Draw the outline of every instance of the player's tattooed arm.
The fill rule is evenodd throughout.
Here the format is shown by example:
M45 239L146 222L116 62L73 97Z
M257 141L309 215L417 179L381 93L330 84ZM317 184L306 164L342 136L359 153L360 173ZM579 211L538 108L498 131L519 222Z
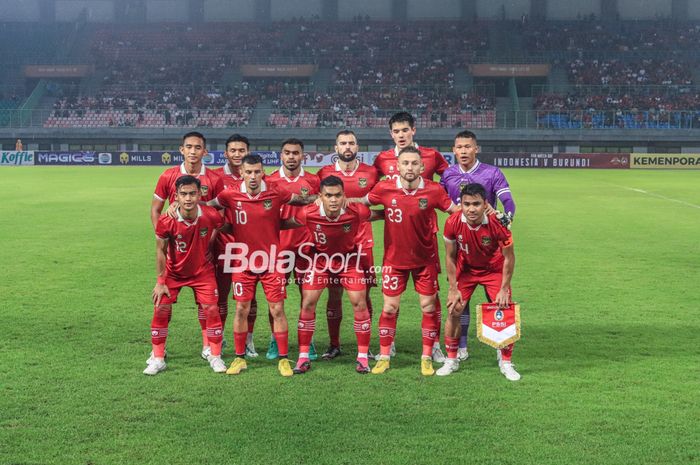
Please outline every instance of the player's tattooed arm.
M291 200L287 204L295 206L302 206L307 205L314 202L319 198L317 194L303 196L295 194L292 194Z
M447 308L450 314L460 311L464 305L461 294L458 288L457 277L457 245L455 241L445 239L445 249L446 271L449 285L448 290Z
M154 197L152 200L151 210L150 215L152 224L155 232L158 221L163 209L165 203L162 199Z
M494 301L502 308L507 307L511 302L510 287L515 265L515 257L513 243L511 242L506 246L502 246L501 249L504 259L501 287Z
M286 219L281 222L281 228L282 230L293 229L303 226L303 224L302 224L295 219L297 218L292 217L287 219Z
M372 205L369 201L367 196L360 198L349 198L347 199L347 203L358 203L362 204L366 206L370 206Z
M165 282L166 276L166 257L168 245L168 240L157 237L156 240L156 265L157 281L152 293L152 300L155 305L159 305L163 295L170 297L170 292Z

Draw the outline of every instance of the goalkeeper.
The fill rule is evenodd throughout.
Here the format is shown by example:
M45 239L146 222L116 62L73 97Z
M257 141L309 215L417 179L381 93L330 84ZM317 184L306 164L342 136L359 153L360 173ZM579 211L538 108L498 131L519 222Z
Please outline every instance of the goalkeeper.
M508 183L503 173L498 167L480 162L476 157L480 150L476 136L473 132L466 130L458 133L455 137L453 152L457 162L442 174L440 183L445 189L454 204L459 205L461 191L467 185L473 183L481 184L486 191L487 208L486 215L493 213L499 200L505 213L499 217L502 224L509 228L516 208ZM464 311L461 316L461 335L459 343L458 357L461 361L468 359L468 331L470 320L469 302L466 302Z

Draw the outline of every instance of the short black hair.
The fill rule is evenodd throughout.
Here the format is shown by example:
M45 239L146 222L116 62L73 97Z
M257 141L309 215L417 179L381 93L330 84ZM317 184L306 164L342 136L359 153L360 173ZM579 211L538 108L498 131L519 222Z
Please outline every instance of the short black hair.
M420 157L420 153L419 149L413 146L407 146L405 147L399 151L399 156L405 153L414 153L419 155Z
M250 148L250 142L248 138L242 135L238 134L233 134L226 140L225 147L228 148L228 144L234 142L241 142L245 144L248 149Z
M280 148L281 147L282 148L286 145L299 145L303 151L304 147L304 142L297 138L289 138L282 141Z
M391 129L394 123L408 123L411 128L415 128L415 118L408 112L403 111L395 114L390 118L389 123L389 128Z
M487 196L485 188L481 184L477 183L470 183L463 187L460 193L460 202L465 195L474 196L480 196L485 201L487 200Z
M458 138L470 138L475 140L476 142L477 138L477 137L475 133L471 131L467 130L465 130L460 132L455 136L455 140Z
M206 140L205 136L201 133L196 131L192 131L187 133L182 137L183 146L185 140L190 137L196 137L201 139L202 141L204 146L206 146Z
M175 184L176 188L176 191L179 191L180 187L187 185L195 184L198 190L201 189L201 184L200 180L196 177L191 175L183 175L177 179Z
M263 160L261 156L257 154L249 154L245 156L242 159L241 163L243 164L247 164L251 165L260 164L264 165Z
M322 191L323 187L327 187L340 186L344 191L344 184L342 180L338 177L333 175L330 175L322 180L320 184L320 188Z
M351 135L357 138L355 132L349 129L343 129L337 133L335 138L337 142L338 137L342 135Z

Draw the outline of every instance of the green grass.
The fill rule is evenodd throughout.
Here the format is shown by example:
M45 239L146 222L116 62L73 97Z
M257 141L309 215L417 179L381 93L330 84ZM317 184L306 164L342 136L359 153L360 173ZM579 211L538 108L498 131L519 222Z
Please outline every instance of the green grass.
M472 326L470 359L450 378L422 378L418 369L420 331L416 298L410 292L403 304L397 340L399 354L386 376L358 376L353 370L354 338L347 313L342 327L346 355L333 362L316 362L310 374L281 379L273 362L255 359L241 377L215 375L199 357L199 328L190 291L185 291L175 308L168 345L169 369L155 378L141 375L149 349L150 292L154 283L154 242L147 211L159 168L33 167L1 169L6 205L0 227L2 241L0 369L0 464L298 464L687 464L700 462L700 378L698 374L700 209L624 188L636 188L700 206L700 172L519 170L507 171L519 209L514 229L517 261L513 289L523 308L523 337L513 356L523 380L512 384L499 374L493 351L476 340ZM260 317L255 342L262 350L269 335L266 318ZM298 297L292 288L286 307L293 325L298 313ZM326 344L325 322L321 319L316 339L321 350ZM291 332L292 353L296 353L296 336Z

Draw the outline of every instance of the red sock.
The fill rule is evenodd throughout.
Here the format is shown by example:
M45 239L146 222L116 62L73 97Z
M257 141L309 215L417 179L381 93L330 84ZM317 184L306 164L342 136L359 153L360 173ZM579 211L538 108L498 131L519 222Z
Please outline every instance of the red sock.
M448 358L455 359L457 358L457 354L459 346L459 338L452 338L445 335L445 342Z
M238 357L245 357L245 351L247 332L235 332L235 330L233 334L234 336L234 345L237 358Z
M421 326L422 330L422 348L423 346L422 355L425 356L432 356L432 350L436 337L437 331L435 317L433 313L423 313Z
M222 329L225 325L226 319L227 319L228 311L228 302L223 302L225 303L219 303L218 307L220 322L221 320Z
M389 356L392 342L393 343L396 331L397 313L389 314L383 311L380 316L379 323L380 351L381 355Z
M501 357L502 361L506 362L510 362L512 357L512 353L514 348L514 344L511 344L505 348L501 349Z
M198 303L198 318L201 330L202 336L202 346L210 346L207 338L206 327L206 312L202 306L202 305Z
M248 327L248 332L249 334L253 334L255 322L257 317L257 302L254 298L251 302L251 304L249 312L247 319Z
M207 327L206 329L208 342L211 349L211 354L215 356L221 356L221 348L223 336L223 330L220 316L219 307L216 305L206 305L202 307L205 309L207 317L206 323Z
M282 332L274 332L273 334L277 343L279 352L279 358L288 358L288 331L284 331Z
M354 322L354 329L357 340L358 354L364 354L364 358L366 358L368 353L371 336L371 322L370 315L368 311L355 313Z
M165 345L168 333L168 327L172 311L172 306L169 304L165 305L159 305L154 307L154 313L151 325L152 348L155 357L164 358L165 350Z
M340 329L342 318L342 303L329 302L326 312L329 336L331 346L340 347Z
M436 295L434 315L435 319L436 327L436 336L435 340L439 342L441 334L442 316L442 309L440 300L439 295Z
M315 312L306 311L301 311L298 326L298 336L299 352L300 354L304 353L308 354L311 342L315 329ZM280 347L280 354L282 349Z

